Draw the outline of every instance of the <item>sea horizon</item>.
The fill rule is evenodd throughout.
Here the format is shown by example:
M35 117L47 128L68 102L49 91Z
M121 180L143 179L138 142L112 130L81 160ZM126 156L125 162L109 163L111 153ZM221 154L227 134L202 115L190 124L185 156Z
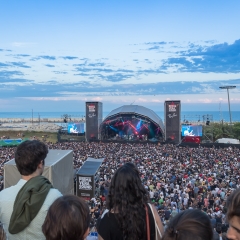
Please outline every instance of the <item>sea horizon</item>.
M85 112L81 111L83 112L0 112L0 119L19 119L29 120L29 122L32 118L37 119L35 118L46 119L52 119L56 118L59 119L63 119L63 115L66 114L72 119L77 118L77 119L86 117L85 116ZM208 118L215 122L219 121L230 122L230 120L229 111L181 111L181 121L185 120L189 122L193 121L197 121L201 122L205 120L204 119ZM232 122L240 122L240 111L231 111L232 118ZM155 112L164 122L164 112L162 111L155 111ZM103 120L110 112L104 111L106 112L103 112Z

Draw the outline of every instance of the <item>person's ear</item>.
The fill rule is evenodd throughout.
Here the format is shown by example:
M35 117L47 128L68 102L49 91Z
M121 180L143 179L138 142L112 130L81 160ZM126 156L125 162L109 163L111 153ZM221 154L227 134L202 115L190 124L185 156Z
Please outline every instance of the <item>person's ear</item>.
M41 160L39 164L38 163L38 168L40 168L44 167L44 160Z

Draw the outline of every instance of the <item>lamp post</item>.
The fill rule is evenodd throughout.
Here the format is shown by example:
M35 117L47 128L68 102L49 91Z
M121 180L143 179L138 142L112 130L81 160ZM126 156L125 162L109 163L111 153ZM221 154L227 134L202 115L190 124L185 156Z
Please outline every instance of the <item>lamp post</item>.
M221 86L218 88L223 89L227 89L228 99L229 114L230 118L230 125L232 125L232 119L230 107L230 102L229 93L229 89L233 89L237 87L235 86Z

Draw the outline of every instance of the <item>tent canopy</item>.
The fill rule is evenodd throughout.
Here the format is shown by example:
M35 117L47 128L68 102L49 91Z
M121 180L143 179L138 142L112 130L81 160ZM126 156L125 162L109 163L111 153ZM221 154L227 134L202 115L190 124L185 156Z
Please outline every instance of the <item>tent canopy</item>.
M84 162L84 163L77 173L78 175L87 176L91 176L95 175L101 165L104 160L104 158L99 159L89 158Z

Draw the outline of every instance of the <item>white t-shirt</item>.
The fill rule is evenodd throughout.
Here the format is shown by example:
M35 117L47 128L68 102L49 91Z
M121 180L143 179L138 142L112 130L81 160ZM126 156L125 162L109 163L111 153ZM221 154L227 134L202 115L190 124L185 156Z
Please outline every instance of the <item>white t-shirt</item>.
M42 232L42 226L49 208L56 199L62 196L62 194L56 189L51 188L41 208L38 213L28 226L22 231L16 234L11 235L8 231L9 224L13 209L14 202L19 191L24 185L27 181L22 179L20 179L18 183L15 185L5 189L4 190L0 192L0 220L3 224L4 229L6 233L7 237L8 240L45 240L45 237Z

